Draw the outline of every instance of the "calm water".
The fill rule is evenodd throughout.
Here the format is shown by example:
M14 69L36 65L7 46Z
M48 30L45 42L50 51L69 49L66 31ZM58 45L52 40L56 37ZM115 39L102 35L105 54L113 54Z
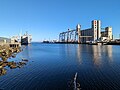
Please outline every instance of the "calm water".
M17 61L21 60L21 56L22 57L29 59L29 62L24 67L15 69L10 69L6 66L7 71L7 75L0 76L0 89L5 90L71 90L69 87L68 83L73 79L76 72L78 73L77 82L81 83L81 90L120 90L120 46L104 45L103 46L89 45L68 44L46 44L34 43L29 46L25 47L23 52L19 53L16 58L11 59L8 61L13 61L11 60Z

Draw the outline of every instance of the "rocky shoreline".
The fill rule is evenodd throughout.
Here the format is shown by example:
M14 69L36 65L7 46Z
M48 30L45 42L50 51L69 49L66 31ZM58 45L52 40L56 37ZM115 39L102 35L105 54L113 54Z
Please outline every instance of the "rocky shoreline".
M3 75L5 75L7 71L8 70L4 68L7 66L11 69L20 68L25 65L27 64L25 63L29 61L26 59L21 58L21 61L17 62L13 61L9 62L11 61L8 61L8 58L15 58L17 54L18 53L22 51L20 47L13 47L15 48L7 46L3 45L5 46L0 46L0 59L1 57L0 64L0 76Z

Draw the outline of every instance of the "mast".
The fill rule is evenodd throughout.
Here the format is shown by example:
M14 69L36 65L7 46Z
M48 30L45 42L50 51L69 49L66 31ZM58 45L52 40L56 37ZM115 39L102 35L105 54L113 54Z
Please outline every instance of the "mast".
M21 42L22 33L22 29L21 28L19 35L19 41Z

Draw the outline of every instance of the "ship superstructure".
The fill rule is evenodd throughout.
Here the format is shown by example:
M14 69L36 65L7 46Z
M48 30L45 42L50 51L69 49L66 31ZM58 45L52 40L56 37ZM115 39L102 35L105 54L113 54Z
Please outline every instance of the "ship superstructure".
M25 34L21 36L21 43L22 45L26 45L30 44L32 39L32 35L30 35L26 32Z

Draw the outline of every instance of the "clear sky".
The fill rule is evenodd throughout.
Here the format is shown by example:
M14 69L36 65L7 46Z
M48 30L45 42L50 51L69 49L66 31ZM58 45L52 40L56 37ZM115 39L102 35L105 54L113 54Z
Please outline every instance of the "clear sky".
M9 37L14 35L18 35L22 30L22 34L28 31L28 33L32 34L33 38L33 41L40 41L46 39L58 39L59 33L65 31L67 31L68 28L73 29L75 28L78 23L82 25L82 29L86 29L91 27L91 21L95 19L97 20L101 20L102 22L102 27L111 26L113 27L113 33L114 37L118 38L120 33L120 0L0 0L0 37Z

